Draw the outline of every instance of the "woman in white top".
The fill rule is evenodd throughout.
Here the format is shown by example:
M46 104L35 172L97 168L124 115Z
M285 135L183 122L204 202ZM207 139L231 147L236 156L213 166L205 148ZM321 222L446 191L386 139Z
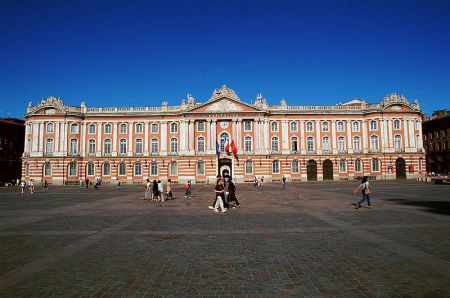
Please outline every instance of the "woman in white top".
M362 197L360 201L355 204L355 209L359 209L360 208L362 203L367 200L367 202L368 208L372 208L371 202L370 200L371 190L369 184L367 175L362 178L361 184L354 190L354 193L357 193L361 188L362 196Z
M147 182L145 188L145 193L144 200L150 200L150 196L152 189L151 183L149 179L147 179Z

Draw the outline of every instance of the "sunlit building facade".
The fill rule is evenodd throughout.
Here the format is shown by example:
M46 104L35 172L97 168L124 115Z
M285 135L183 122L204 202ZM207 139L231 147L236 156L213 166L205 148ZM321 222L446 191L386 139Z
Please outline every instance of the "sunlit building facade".
M101 178L103 182L142 183L147 179L171 180L180 183L190 179L194 184L214 181L217 174L227 172L238 182L252 181L256 177L264 176L265 181L280 181L283 174L290 181L345 180L366 175L376 179L415 178L425 171L422 137L422 113L417 101L411 102L399 94L393 93L375 104L357 98L341 104L327 106L307 105L288 105L283 98L278 105L269 105L261 93L250 103L242 101L232 89L223 86L214 90L210 98L203 102L197 102L190 94L177 106L169 106L167 102L162 102L161 106L120 107L88 107L84 101L78 106L66 106L60 98L48 97L35 106L30 103L25 114L26 130L22 177L57 184L75 184L80 180ZM237 149L236 156L225 151L226 144L233 141Z

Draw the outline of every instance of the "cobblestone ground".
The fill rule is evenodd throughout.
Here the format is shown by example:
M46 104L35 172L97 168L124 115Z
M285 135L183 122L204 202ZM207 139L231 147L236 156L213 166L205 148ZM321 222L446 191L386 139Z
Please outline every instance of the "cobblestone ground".
M283 191L280 184L269 184L256 188L247 184L238 184L238 194L242 207L223 214L213 212L206 207L212 202L212 185L193 185L193 199L185 200L181 186L175 186L175 199L162 203L143 201L143 185L126 186L119 190L106 186L99 190L55 187L32 194L21 194L14 188L0 188L0 297L133 296L164 296L171 297L194 296L213 297L224 296L249 297L450 297L450 185L434 185L410 181L373 181L373 209L363 208L356 210L349 204L360 198L352 192L356 182L338 182L292 183Z

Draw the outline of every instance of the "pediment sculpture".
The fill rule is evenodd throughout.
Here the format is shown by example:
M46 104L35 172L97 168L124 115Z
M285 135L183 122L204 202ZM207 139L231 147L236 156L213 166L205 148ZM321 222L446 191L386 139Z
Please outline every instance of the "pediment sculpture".
M212 104L208 107L207 106L206 111L242 111L243 109L238 105L230 101L226 100L221 100L223 101L216 102Z

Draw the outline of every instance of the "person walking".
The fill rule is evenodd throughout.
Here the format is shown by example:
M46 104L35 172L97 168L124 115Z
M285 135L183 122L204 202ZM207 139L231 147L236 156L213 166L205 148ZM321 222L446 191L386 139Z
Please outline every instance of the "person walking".
M367 201L368 208L372 208L371 201L370 202L371 189L369 185L368 177L366 176L364 176L361 181L361 183L354 191L354 193L357 193L361 188L362 197L360 201L356 203L352 204L355 205L355 209L359 209L364 201Z
M224 185L224 181L223 179L219 179L214 189L215 195L217 199L214 206L214 210L215 212L219 212L219 208L222 213L224 213L227 211L224 207L224 191L225 193Z
M192 195L191 188L191 182L192 181L188 180L185 185L185 199L187 199L187 198L191 199L191 193Z
M167 186L167 195L166 197L168 201L170 197L170 200L174 199L173 198L172 192L172 188L171 183L172 185L171 179L168 179Z
M120 190L121 183L120 180L117 180L116 185L116 189L119 190Z
M33 194L34 192L34 183L33 179L30 179L28 183L30 193Z
M46 190L48 190L48 183L45 179L44 181L44 185L43 189Z
M152 201L159 201L158 184L156 180L153 181L152 190L153 196Z
M20 183L21 192L23 195L26 185L26 183L23 179Z
M158 179L158 184L157 182L158 188L158 194L161 202L164 202L165 200L163 184L160 179L159 181Z
M150 200L151 192L151 183L149 179L145 180L147 181L145 188L145 191L144 200Z
M237 198L236 193L236 186L234 182L230 177L229 181L228 190L228 203L229 205L232 201L234 204L233 208L239 208L240 206L240 204Z
M283 174L282 179L282 189L285 189L286 187L286 178Z

